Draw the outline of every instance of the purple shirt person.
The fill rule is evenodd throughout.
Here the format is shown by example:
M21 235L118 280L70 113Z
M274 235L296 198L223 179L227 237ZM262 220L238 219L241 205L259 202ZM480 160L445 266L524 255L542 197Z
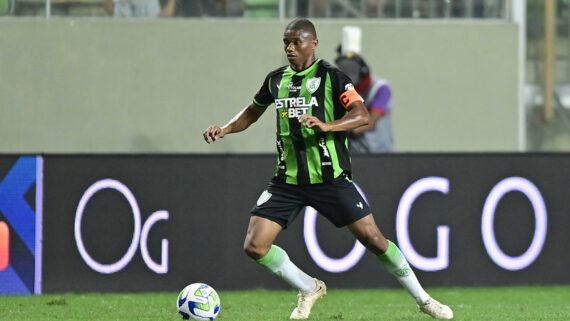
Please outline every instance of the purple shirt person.
M364 60L359 55L349 52L344 55L340 56L336 59L336 63L341 70L350 77L357 91L362 97L367 108L369 109L370 117L368 125L359 127L352 131L349 139L350 143L350 149L352 153L381 153L392 152L393 148L393 139L390 102L391 98L391 89L387 81L370 74L370 70Z

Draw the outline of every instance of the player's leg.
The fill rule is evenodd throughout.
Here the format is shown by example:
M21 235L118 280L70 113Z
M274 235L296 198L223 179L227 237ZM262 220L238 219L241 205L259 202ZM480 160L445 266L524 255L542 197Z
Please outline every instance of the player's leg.
M413 296L417 303L420 310L430 315L435 318L450 319L453 317L453 312L449 307L438 302L430 297L428 293L424 290L404 256L398 247L392 242L386 239L380 231L371 213L353 223L348 225L349 229L366 248L376 255L387 271L394 275L403 287Z
M248 256L274 274L279 276L288 283L302 292L312 292L315 288L315 281L309 276L297 267L289 258L286 252L272 243L282 229L280 225L273 221L266 218L255 216L251 216L244 245L244 250Z
M418 303L424 303L429 299L429 295L426 293L417 280L407 261L397 246L383 236L376 224L372 214L367 216L347 226L358 240L369 250L377 256L388 272L394 275L400 282L410 293Z
M298 289L302 292L312 292L316 287L314 279L306 274L295 265L284 250L272 243L283 228L273 220L253 215L250 220L244 246L244 250L248 256L255 260L259 264L274 274L279 276L290 285Z
M277 236L283 229L279 224L269 219L257 216L251 216L247 230L246 237L244 243L244 250L246 254L254 260L258 260L265 256L269 252L274 241Z
M297 267L289 258L286 252L272 243L283 227L272 220L254 215L251 217L244 245L245 253L272 273L279 276L289 284L299 290L299 302L290 317L292 319L306 319L309 315L314 302L326 294L326 286L322 281L312 278Z
M326 287L323 282L309 276L293 264L284 250L272 244L279 232L293 222L300 211L307 203L307 194L299 186L286 184L277 180L272 180L269 184L267 190L263 192L252 210L253 217L251 218L245 245L246 252L260 264L268 269L273 273L278 275L295 288L299 289L298 302L290 317L292 319L307 319L314 303L326 294Z

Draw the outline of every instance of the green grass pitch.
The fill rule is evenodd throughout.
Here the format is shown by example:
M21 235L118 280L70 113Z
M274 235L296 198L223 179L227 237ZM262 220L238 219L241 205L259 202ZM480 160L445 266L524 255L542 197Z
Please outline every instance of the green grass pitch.
M176 311L176 301L178 293L167 293L117 294L72 294L29 296L0 296L0 320L104 320L108 321L117 320L181 320ZM451 306L455 314L455 320L550 320L570 320L570 286L525 287L467 288L435 288L427 290L433 297ZM326 297L315 305L309 320L432 320L431 317L418 312L412 299L404 290L386 289L329 289ZM221 311L216 320L255 321L287 320L296 303L296 293L291 291L250 290L252 291L219 291L221 302Z

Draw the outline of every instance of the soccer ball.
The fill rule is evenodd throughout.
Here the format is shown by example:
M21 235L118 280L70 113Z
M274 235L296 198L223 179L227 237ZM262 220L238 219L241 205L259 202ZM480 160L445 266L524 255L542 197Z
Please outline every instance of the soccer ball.
M177 300L177 309L182 318L186 320L190 319L197 320L214 320L220 311L220 299L217 293L213 288L206 284L200 283L194 283L185 287L180 293Z

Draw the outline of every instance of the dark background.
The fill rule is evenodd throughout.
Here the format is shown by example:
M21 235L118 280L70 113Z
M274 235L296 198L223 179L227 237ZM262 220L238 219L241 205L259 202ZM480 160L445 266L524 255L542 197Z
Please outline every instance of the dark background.
M46 155L44 159L44 230L43 289L45 293L76 292L176 291L193 282L207 282L218 289L287 288L285 283L256 264L243 253L242 247L251 208L272 176L276 158L272 155L84 155L68 156ZM567 267L570 262L567 249L570 220L570 154L390 154L379 156L353 156L354 178L367 196L378 224L386 237L396 242L395 218L400 197L412 183L423 177L440 176L450 180L450 193L428 192L417 199L411 210L409 227L411 240L416 250L424 256L436 256L436 227L445 224L450 227L450 256L448 269L435 272L415 271L424 286L551 284L570 284ZM154 260L160 262L161 239L169 239L169 270L167 274L157 275L146 266L138 249L130 264L115 274L101 274L88 267L79 254L74 237L74 222L77 206L84 192L95 182L107 178L118 180L132 191L141 209L142 223L155 211L166 210L170 215L169 220L156 223L149 234L148 247ZM520 271L507 271L496 265L486 253L481 234L481 218L484 202L492 188L501 180L513 176L521 176L533 182L542 193L548 213L547 238L540 256L528 267ZM114 190L103 190L93 196L85 209L82 228L83 240L91 256L100 263L113 263L125 254L130 243L134 225L130 208L124 197ZM322 279L332 288L394 287L399 285L372 254L366 253L359 263L349 271L338 274L326 272L316 265L308 254L303 238L303 216L299 215L296 221L276 239L276 244L285 249L295 264L311 275ZM531 242L534 231L534 215L530 201L520 192L509 192L499 203L495 217L495 231L500 248L508 255L517 256L525 252ZM342 257L353 247L355 238L345 229L338 229L319 216L317 233L321 247L331 257Z

